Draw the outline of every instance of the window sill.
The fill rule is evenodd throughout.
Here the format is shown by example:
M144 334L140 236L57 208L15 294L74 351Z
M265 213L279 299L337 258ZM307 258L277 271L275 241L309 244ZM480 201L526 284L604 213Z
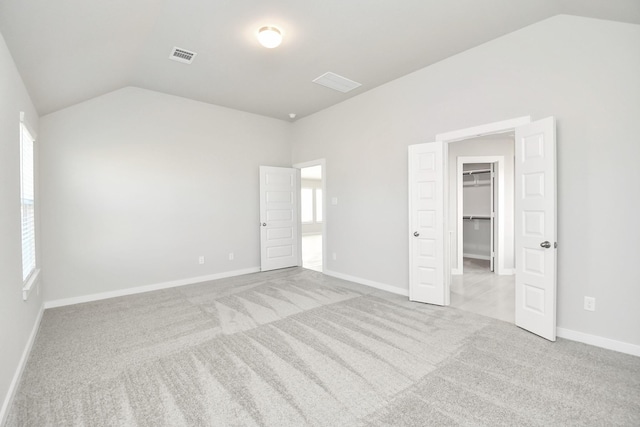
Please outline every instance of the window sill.
M33 289L38 282L39 277L41 269L36 268L28 278L24 285L22 289L23 295L23 301L27 301L30 294Z

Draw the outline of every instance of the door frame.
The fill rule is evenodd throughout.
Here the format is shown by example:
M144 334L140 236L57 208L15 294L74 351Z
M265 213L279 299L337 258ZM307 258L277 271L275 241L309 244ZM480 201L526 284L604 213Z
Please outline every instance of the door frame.
M449 144L455 142L470 139L477 137L510 132L514 132L517 127L531 123L531 116L523 116L515 118L452 131L443 133L437 134L435 140L443 142L446 148L443 169L444 178L449 176L448 167L448 158ZM445 233L449 232L449 238L445 240L445 254L449 254L446 258L451 259L453 255L452 253L451 242L453 233L450 229L449 219L450 211L450 203L444 203L444 225ZM444 291L448 297L446 299L448 306L450 299L450 280L444 280L448 288ZM444 179L445 194L449 195L449 179ZM445 272L451 276L450 262L445 262ZM514 263L517 258L517 254L514 254Z
M504 156L496 156L489 155L485 156L460 156L457 161L456 184L456 193L457 201L456 208L457 212L456 221L456 238L457 242L456 247L456 269L451 269L451 274L458 275L463 274L463 182L461 178L463 169L463 164L468 163L490 163L497 164L496 177L496 189L493 190L497 196L495 202L497 201L495 208L494 227L497 220L497 237L496 242L497 250L494 255L497 262L494 270L499 275L513 274L513 270L507 271L504 267L504 255L505 239L504 218L505 212L504 197L505 175L504 169L505 160Z
M322 217L323 219L321 224L322 232L321 230L322 240L322 267L323 273L326 269L327 251L326 231L327 215L326 216L327 211L326 206L327 206L326 175L326 159L323 158L294 164L292 167L299 169L315 166L320 166L322 171L322 181L321 185L322 193ZM302 246L301 242L302 238L302 228L300 216L300 203L298 203L298 216L299 220L298 237L299 258L302 266Z
M544 271L544 265L534 259L530 270L542 277L542 283L537 294L530 292L524 295L521 301L516 301L515 314L515 325L551 341L555 341L557 326L556 322L557 300L557 282L556 275L557 267L555 247L556 237L557 184L555 178L557 174L556 167L556 122L553 116L532 122L530 116L517 118L450 132L438 134L435 142L409 146L410 160L413 147L432 146L434 150L444 151L439 159L442 163L440 170L442 186L449 199L451 196L448 189L449 176L448 169L448 143L481 136L497 134L514 131L516 160L514 166L516 192L523 190L518 186L521 170L518 165L529 158L538 161L527 169L535 171L527 182L539 186L528 188L533 200L548 203L545 208L533 203L535 209L547 211L553 216L552 225L553 236L547 236L547 232L543 231L545 239L554 240L553 245L547 240L538 245L549 250L553 246L553 261L548 271ZM447 275L442 278L440 289L444 289L445 305L450 304L450 283L451 269L449 263L451 256L451 237L453 233L449 228L450 203L446 200L442 200L444 215L443 221L437 225L444 237L449 230L449 239L444 238L444 258L441 265ZM525 287L525 283L519 283L519 270L527 260L518 256L518 236L522 237L525 229L518 222L519 198L514 199L516 216L515 246L516 282L516 300L519 300L518 291L520 286ZM527 323L517 317L525 309L537 310L542 317ZM553 299L539 302L547 289ZM536 242L529 242L527 247L540 251ZM531 221L530 228L544 223L543 220ZM410 291L417 285L410 275L409 285ZM552 186L548 186L547 169L550 173ZM411 188L412 174L409 170L409 183ZM409 199L410 219L413 210ZM419 302L434 303L425 298ZM414 255L410 245L410 257ZM523 197L530 195L522 193ZM546 162L541 166L540 161ZM432 166L431 170L438 169ZM549 155L544 154L549 150ZM542 265L542 270L537 266Z

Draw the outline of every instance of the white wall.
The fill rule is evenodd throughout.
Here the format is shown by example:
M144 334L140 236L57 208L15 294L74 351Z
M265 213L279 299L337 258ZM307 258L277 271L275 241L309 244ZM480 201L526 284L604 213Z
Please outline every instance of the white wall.
M0 425L2 421L2 407L6 404L11 383L31 333L34 329L42 303L42 298L34 289L28 301L23 302L22 295L21 239L20 186L20 111L25 112L26 120L33 128L38 127L38 116L5 43L4 38L0 34L0 266ZM37 232L41 229L39 222L36 222ZM36 142L36 157L38 149L39 142ZM38 250L37 257L41 258Z
M407 290L408 280L407 145L432 141L436 134L531 114L534 120L554 115L558 122L558 325L563 328L640 345L640 310L636 307L640 297L636 264L640 258L640 222L636 217L637 194L631 190L640 179L637 162L640 157L640 26L571 16L556 16L435 64L294 123L293 163L326 157L327 173L327 198L338 197L338 205L327 205L327 250L337 254L337 260L327 259L326 269ZM596 297L596 312L583 311L583 296Z
M259 165L291 166L291 149L288 137L289 123L155 92L129 87L41 117L41 173L42 177L43 269L47 300L57 300L259 267ZM206 264L198 265L199 255L205 255ZM235 261L228 261L228 252L234 252Z

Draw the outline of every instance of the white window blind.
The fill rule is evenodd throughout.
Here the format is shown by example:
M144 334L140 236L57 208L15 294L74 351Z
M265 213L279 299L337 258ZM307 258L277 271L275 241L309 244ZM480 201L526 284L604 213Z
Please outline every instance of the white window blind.
M24 124L21 124L20 146L21 160L21 206L22 228L22 263L23 281L27 281L29 277L34 271L36 267L35 228L35 200L34 177L34 140Z

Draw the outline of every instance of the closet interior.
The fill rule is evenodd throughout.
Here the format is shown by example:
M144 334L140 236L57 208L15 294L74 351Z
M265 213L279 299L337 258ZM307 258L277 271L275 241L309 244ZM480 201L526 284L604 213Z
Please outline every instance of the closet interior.
M495 219L494 186L494 163L468 163L463 165L462 179L463 185L463 257L481 260L489 260L489 270L494 272L494 223Z

